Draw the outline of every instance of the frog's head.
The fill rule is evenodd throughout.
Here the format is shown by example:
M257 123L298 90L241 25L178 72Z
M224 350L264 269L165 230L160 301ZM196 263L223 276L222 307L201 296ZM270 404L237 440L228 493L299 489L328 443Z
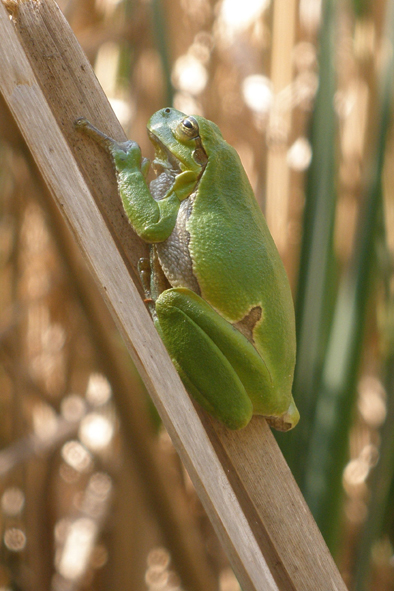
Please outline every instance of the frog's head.
M204 147L203 133L210 122L199 116L189 116L173 108L166 108L156 112L150 119L148 123L148 134L155 148L155 157L153 164L175 174L185 171L192 171L199 175L205 167L208 160L208 154Z

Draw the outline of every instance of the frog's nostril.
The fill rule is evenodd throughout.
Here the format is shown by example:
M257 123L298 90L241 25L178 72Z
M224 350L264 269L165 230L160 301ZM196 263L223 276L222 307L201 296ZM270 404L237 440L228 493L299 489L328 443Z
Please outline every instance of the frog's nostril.
M166 113L170 113L171 111L171 109L170 108L166 108L165 111Z

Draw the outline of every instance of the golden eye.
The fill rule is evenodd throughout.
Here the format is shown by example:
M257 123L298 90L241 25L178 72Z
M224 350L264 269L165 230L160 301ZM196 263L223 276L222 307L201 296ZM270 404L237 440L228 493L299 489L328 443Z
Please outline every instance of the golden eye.
M190 116L182 120L179 125L179 131L189 139L193 139L199 136L199 127L197 122L195 118Z

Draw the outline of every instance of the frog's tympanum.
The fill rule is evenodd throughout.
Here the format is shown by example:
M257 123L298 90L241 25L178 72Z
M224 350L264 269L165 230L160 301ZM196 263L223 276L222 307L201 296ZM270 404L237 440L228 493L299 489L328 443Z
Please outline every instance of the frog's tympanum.
M131 225L140 237L151 245L150 260L140 260L140 273L153 321L188 392L210 413L231 429L246 427L253 414L263 415L276 429L289 430L297 424L299 417L291 392L295 360L295 332L294 311L289 284L284 267L236 151L225 142L218 127L201 116L188 116L172 108L166 108L154 113L148 124L148 133L155 149L153 164L158 176L148 186L147 177L150 162L142 158L139 146L133 141L119 143L104 135L83 118L77 120L76 126L90 135L111 153L116 170L120 196Z

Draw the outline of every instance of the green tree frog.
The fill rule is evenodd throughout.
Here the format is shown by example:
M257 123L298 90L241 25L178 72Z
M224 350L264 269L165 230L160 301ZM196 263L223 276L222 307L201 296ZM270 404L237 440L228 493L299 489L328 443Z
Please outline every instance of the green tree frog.
M115 166L120 197L131 225L140 237L151 245L150 260L140 260L140 273L153 321L188 392L211 414L231 429L240 429L246 426L254 414L263 415L273 427L285 431L295 426L300 418L291 393L295 360L295 327L293 301L285 269L237 153L224 139L218 127L201 116L189 116L172 108L164 108L153 115L148 124L148 135L156 150L153 165L158 176L148 184L149 161L142 158L139 146L133 141L119 143L105 135L83 118L76 120L76 127L90 135L110 152Z

